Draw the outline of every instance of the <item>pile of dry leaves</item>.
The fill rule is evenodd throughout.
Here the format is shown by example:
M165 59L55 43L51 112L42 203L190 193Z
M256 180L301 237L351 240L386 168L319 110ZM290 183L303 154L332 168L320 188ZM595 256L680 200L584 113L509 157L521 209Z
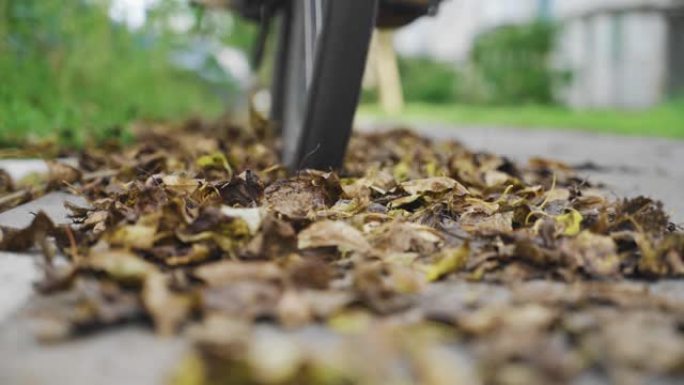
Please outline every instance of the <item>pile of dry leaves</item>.
M561 163L536 158L523 166L493 154L475 153L455 142L433 142L404 130L354 136L344 170L339 173L309 170L290 176L278 163L276 141L227 124L186 123L183 127L141 126L134 146L111 144L82 152L77 168L56 165L51 180L88 198L89 207L69 206L74 225L57 227L42 213L27 230L2 229L0 249L20 251L39 246L45 255L43 280L36 287L46 295L32 311L37 335L44 341L55 341L130 322L150 322L160 335L187 335L196 341L197 353L184 362L174 379L177 384L525 384L678 382L684 373L684 295L675 293L684 274L684 235L671 224L661 204L646 198L612 201Z

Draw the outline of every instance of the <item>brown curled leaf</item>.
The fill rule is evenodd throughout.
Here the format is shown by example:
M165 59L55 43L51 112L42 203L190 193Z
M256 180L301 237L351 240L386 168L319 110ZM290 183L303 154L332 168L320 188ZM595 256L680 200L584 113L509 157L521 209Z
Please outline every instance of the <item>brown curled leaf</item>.
M302 231L298 236L298 248L303 249L325 247L336 247L342 251L354 251L364 253L371 251L371 246L360 231L345 222L339 221L321 221L314 224Z

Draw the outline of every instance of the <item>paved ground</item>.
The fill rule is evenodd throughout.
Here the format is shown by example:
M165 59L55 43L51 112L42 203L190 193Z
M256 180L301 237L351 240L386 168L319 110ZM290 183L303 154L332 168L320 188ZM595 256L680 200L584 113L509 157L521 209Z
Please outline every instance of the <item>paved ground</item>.
M131 328L50 347L38 347L32 339L26 323L17 312L30 298L32 282L37 278L37 271L31 255L0 254L0 384L45 384L58 385L113 384L163 384L168 368L188 349L185 343L176 339L158 340L145 330ZM603 136L580 133L508 130L498 129L457 129L449 127L425 126L420 131L437 139L456 138L476 149L496 152L521 161L532 156L552 157L576 165L593 165L584 172L591 181L604 182L619 196L647 195L664 200L676 223L684 223L684 201L680 200L684 185L684 141ZM66 221L62 203L66 199L75 199L62 194L53 194L28 205L0 214L0 225L23 226L31 221L31 213L45 209L56 222ZM17 177L26 172L45 170L41 162L21 163L0 161L0 168L7 167ZM669 283L681 287L682 282Z
M19 308L29 297L33 293L32 284L38 277L38 272L35 265L35 258L26 255L0 252L0 322ZM43 210L57 223L68 223L67 214L63 202L68 201L81 205L85 204L85 200L81 198L72 196L62 193L52 193L28 204L13 209L0 214L0 226L19 228L26 227L31 223L34 213Z
M187 342L180 339L158 339L146 329L130 327L54 346L38 346L32 337L30 326L22 316L21 309L29 302L33 292L32 283L40 278L36 263L37 255L0 253L0 385L38 385L42 384L59 385L138 385L164 384L168 378L169 368L181 360L182 356L188 349ZM53 193L28 204L0 214L0 226L22 227L29 224L35 212L43 210L57 223L68 223L63 205L64 201L68 200L78 204L85 204L83 199L60 193ZM31 172L43 168L38 162L26 167L24 171Z

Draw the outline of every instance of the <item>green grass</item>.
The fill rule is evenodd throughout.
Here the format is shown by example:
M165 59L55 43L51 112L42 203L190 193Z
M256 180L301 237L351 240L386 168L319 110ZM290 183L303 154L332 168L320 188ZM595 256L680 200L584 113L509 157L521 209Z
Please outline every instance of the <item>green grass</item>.
M368 119L377 119L381 121L398 121L414 123L439 123L455 125L498 126L529 128L545 128L582 130L596 132L684 139L684 100L679 100L652 109L641 111L618 111L614 110L588 111L576 111L561 107L532 105L518 106L444 105L410 103L402 114L395 116L387 116L375 105L363 105L360 110L360 117Z
M21 147L27 139L58 140L67 146L79 146L93 139L104 139L127 132L120 129L138 119L161 120L175 120L197 115L208 117L219 115L225 109L224 100L217 94L229 91L231 85L228 81L220 84L206 82L194 73L179 70L170 63L170 53L180 48L187 48L192 42L189 36L175 34L151 25L140 31L131 31L110 21L107 12L107 2L86 2L80 1L58 2L38 0L0 0L0 147ZM155 22L166 20L160 17Z
M143 70L131 67L114 73L107 79L95 77L88 79L80 89L70 85L60 91L31 81L30 71L26 71L22 87L14 87L9 94L0 95L0 145L9 146L21 144L25 139L38 140L51 138L67 145L81 145L89 138L106 138L117 132L125 132L118 129L137 119L162 120L173 120L186 118L193 115L216 116L223 111L224 106L220 99L193 76L166 68Z

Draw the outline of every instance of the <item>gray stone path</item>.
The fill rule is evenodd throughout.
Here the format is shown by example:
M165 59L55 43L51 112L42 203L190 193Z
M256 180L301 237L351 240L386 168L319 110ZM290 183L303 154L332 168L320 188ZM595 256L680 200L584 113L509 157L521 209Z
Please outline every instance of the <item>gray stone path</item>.
M47 345L37 346L33 340L25 322L20 319L11 319L0 327L0 385L38 385L42 384L57 385L150 385L167 383L172 369L181 361L188 348L187 343L179 338L169 339L158 338L145 329L133 327L118 329L88 337L51 346Z
M5 253L0 252L0 323L24 304L33 292L32 284L38 277L38 273L35 256L23 254ZM66 210L63 203L67 201L80 205L85 205L86 201L82 198L59 192L55 192L46 195L34 201L4 212L0 214L0 226L19 228L27 227L31 222L35 213L43 211L57 224L69 223ZM0 160L0 169L7 171L14 180L19 180L31 174L44 174L48 172L48 168L45 162L41 160L11 160Z
M7 211L0 214L0 225L15 228L22 228L30 225L34 214L40 211L44 211L56 224L65 224L70 223L67 217L67 212L63 204L67 201L80 206L87 205L86 199L61 192L55 192L46 195L34 201Z
M38 275L33 256L28 255L0 254L0 384L48 384L52 385L121 384L163 384L167 378L168 371L187 349L186 343L177 339L158 339L146 330L130 327L54 346L38 346L33 340L25 322L17 312L31 296L32 284ZM664 201L675 222L684 223L684 203L681 199L684 183L684 141L606 136L572 132L528 131L508 129L425 126L418 131L437 139L456 138L473 148L505 155L521 162L532 156L550 157L575 165L590 164L596 167L581 172L594 182L605 182L617 196L631 196L645 194ZM44 209L57 223L66 221L63 200L68 199L83 204L79 199L62 194L52 194L35 202L0 214L0 224L21 227L29 223L33 213ZM39 161L25 164L0 161L0 168L11 167L11 173L18 178L23 173L45 169ZM684 293L681 281L654 285L654 291L663 286L666 292Z
M15 312L26 302L33 292L32 282L40 278L35 263L35 256L22 254L8 253L3 253L0 253L0 323L11 316Z

